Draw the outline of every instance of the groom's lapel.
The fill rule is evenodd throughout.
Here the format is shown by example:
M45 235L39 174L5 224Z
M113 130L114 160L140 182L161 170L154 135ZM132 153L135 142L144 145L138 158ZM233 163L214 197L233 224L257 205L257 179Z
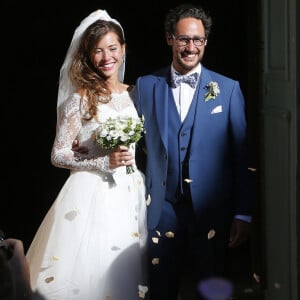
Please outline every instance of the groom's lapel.
M154 97L155 101L155 108L157 119L160 135L164 144L164 145L167 150L168 130L168 102L170 89L165 78L161 76L161 80L159 80L155 87Z

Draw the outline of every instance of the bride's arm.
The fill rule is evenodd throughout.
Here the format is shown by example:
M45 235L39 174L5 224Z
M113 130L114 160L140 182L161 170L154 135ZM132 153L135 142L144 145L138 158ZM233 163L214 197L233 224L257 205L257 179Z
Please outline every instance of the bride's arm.
M58 116L56 134L51 154L51 161L54 166L70 169L78 169L112 171L109 167L109 156L96 157L92 157L86 153L76 152L76 156L72 148L73 143L77 136L82 126L80 108L80 96L75 94L66 102L66 103L60 116Z

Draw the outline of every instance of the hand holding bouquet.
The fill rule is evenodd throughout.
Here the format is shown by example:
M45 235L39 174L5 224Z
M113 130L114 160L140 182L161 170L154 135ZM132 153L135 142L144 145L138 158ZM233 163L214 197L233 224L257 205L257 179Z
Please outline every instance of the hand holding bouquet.
M102 148L107 149L113 149L121 145L129 147L131 143L136 143L141 138L144 131L144 118L122 117L117 117L116 119L108 118L105 123L101 123L99 127L95 131L95 143ZM133 173L134 171L133 166L126 166L126 170L127 174Z

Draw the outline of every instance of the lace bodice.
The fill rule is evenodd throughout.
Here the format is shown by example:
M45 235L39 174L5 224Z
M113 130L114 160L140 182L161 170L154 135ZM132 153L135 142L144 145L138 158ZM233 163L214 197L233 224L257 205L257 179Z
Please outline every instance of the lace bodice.
M97 117L87 121L82 118L85 112L84 107L84 103L81 103L81 97L78 93L74 93L66 102L62 110L61 116L58 117L56 135L51 154L51 160L54 166L65 168L79 170L90 170L113 171L109 169L109 150L102 149L97 145L94 144L93 132L99 125L99 123L103 122L110 117L114 118L118 116L127 116L138 117L133 102L133 96L134 90L129 91L131 92L126 91L120 94L112 93L112 100L106 104L99 103ZM79 140L79 145L85 146L89 149L88 154L83 154L72 152L72 144L75 139ZM135 149L134 145L132 145L131 150L133 154Z

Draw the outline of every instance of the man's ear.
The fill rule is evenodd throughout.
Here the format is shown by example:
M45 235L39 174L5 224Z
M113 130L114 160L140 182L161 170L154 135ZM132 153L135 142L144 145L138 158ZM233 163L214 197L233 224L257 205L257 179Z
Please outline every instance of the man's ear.
M173 45L173 39L170 33L166 33L165 35L166 39L168 45L171 46Z

